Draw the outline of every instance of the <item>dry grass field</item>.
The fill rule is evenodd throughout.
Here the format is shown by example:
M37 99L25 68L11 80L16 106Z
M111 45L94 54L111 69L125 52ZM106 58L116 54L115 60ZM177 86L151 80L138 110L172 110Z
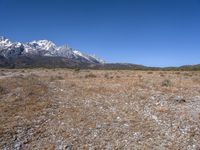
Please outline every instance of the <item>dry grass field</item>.
M21 69L17 70L1 69L0 72L0 149L5 150L48 150L77 150L94 150L103 149L112 150L114 149L135 150L200 150L200 72L156 71L109 71L54 69Z

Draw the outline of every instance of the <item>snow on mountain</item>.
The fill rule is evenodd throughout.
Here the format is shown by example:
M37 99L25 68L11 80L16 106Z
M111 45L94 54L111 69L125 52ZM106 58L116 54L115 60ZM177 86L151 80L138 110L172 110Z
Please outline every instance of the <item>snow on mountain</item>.
M10 40L2 36L0 36L0 55L6 57L13 57L11 56L15 57L22 54L23 50L23 44L22 44L19 42L12 43Z
M12 45L11 41L8 39L2 36L0 36L0 48L3 47L8 47Z
M41 40L37 41L33 41L25 44L24 45L25 54L33 55L48 56L53 56L55 55L55 51L57 51L56 45L52 42L47 40Z
M84 62L89 63L103 63L105 62L93 56L84 54L79 51L76 50L68 47L67 45L57 47L53 42L46 40L41 40L29 42L28 43L12 42L8 39L2 36L0 36L0 55L5 57L7 58L11 57L26 56L41 56L60 57L68 58L72 59L77 60L84 63Z
M81 57L83 57L88 60L90 60L89 56L85 55L80 52L76 50L72 51L77 55Z

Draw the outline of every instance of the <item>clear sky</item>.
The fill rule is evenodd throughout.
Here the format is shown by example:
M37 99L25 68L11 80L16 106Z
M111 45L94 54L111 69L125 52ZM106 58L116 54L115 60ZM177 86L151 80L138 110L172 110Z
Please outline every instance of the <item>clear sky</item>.
M27 42L32 40L47 39L51 40L58 45L68 43L71 47L76 48L85 53L95 54L99 57L104 59L108 62L123 62L141 64L151 66L177 66L187 64L196 64L200 63L200 0L0 0L0 35L6 36L13 41Z

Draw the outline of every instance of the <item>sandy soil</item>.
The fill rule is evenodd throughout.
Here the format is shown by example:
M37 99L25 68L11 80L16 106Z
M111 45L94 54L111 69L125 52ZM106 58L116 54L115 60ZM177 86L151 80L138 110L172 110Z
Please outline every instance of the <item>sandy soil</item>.
M170 149L179 150L200 150L200 72L187 72L155 71L106 71L84 70L78 71L66 69L26 69L14 70L0 69L0 149L7 150L36 150L40 149L73 150L79 149L81 150L106 149L110 150L115 149L131 149L136 150L145 149L166 150Z

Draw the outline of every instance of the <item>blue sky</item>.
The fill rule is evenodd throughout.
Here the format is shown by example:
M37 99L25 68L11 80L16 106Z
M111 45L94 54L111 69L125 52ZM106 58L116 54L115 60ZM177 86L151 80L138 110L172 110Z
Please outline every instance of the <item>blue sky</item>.
M141 64L151 66L177 66L187 64L200 64L200 0L0 0L0 35L4 35L14 41L26 42L37 39L48 39L54 41L58 46L67 43L72 47L76 48L83 52L91 54L95 54L109 62L123 62Z

